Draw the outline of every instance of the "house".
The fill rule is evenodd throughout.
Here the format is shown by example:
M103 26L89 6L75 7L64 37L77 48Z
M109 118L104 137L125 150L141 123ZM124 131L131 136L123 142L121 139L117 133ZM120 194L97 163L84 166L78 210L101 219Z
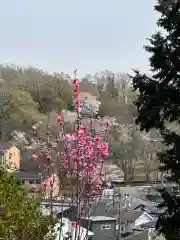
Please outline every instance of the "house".
M96 114L98 112L99 108L99 107L101 103L102 102L98 101L96 96L92 96L90 93L86 92L81 92L80 95L80 101L83 115L84 114Z
M154 211L153 206L149 206L145 204L141 204L137 206L133 209L136 210L140 210L144 212L146 212L150 214L154 212L155 210Z
M164 209L160 209L158 208L158 204L151 204L151 205L147 203L143 204L141 204L134 208L134 210L140 210L147 213L153 217L157 217L162 213L164 212Z
M156 202L152 202L148 200L144 200L139 198L133 197L126 197L123 201L122 199L122 204L123 208L127 208L129 210L140 210L148 213L149 215L153 216L157 216L163 212L165 210L158 208L158 203Z
M92 203L91 208L91 216L100 216L115 217L118 210L119 205L120 197L116 194L114 189L104 189L101 196L102 197L96 198L96 200Z
M52 200L54 201L48 200L43 200L41 203L41 211L44 216L47 216L53 213L53 215L57 217L57 219L61 219L63 216L63 218L67 218L71 221L75 221L76 219L76 214L73 213L76 213L76 208L75 204L72 203L72 201L60 200Z
M37 173L33 172L20 171L16 171L15 174L16 178L21 181L21 183L25 184L26 186L26 184L33 185L40 185L41 183L41 175Z
M51 203L46 203L42 202L41 205L41 211L44 217L45 216L49 216L51 213L58 218L66 217L66 212L71 209L71 207L63 204L64 203L58 204L54 204L53 202ZM52 207L51 205L52 203Z
M138 226L142 226L140 225L143 224L150 222L154 220L154 217L153 217L149 214L147 212L143 212L143 214L142 214L137 218L135 222L134 227Z
M3 166L4 166L10 169L19 169L20 167L20 151L17 147L13 145L13 146L4 145L3 147L1 144L0 149L0 165Z
M146 230L146 229L153 228L155 229L157 220L153 220L153 221L145 223L142 224L141 227Z
M86 229L81 226L75 224L66 218L61 218L56 224L53 230L53 235L55 232L55 240L62 240L66 239L77 240L87 240L94 235L94 233ZM50 231L44 238L44 240L48 240L51 233Z
M110 181L115 183L124 181L124 174L118 166L113 161L109 160L107 162L103 163L102 169L101 172L104 177L106 181Z
M165 239L162 235L158 236L156 235L155 230L150 228L151 229L145 230L140 232L129 236L124 238L124 240L165 240Z
M29 194L30 192L32 193L36 193L40 192L41 186L41 175L35 172L18 171L17 171L15 172L14 173L15 177L23 184L26 190L28 190Z
M69 202L65 203L55 201L51 202L45 201L41 203L41 208L40 208L43 215L44 216L49 216L51 213L57 219L57 223L54 228L53 230L54 230L56 236L55 240L63 240L67 237L72 237L69 239L75 240L79 239L80 240L88 240L89 238L90 237L94 235L94 233L79 225L74 224L74 220L70 220L69 216L72 217L72 205L71 207ZM47 234L44 239L44 240L49 239ZM77 235L74 233L77 232Z
M91 240L98 240L102 239L111 240L116 238L116 218L107 217L103 216L90 216L92 217L82 218L81 217L80 224L81 226L89 230L95 234L91 237Z
M93 128L95 132L95 135L98 136L104 136L105 133L107 128L107 123L108 119L104 117L104 118L101 119L91 118ZM83 117L81 121L81 124L87 126L88 123L89 125L89 115L88 117L84 116Z
M134 233L135 232L139 231L139 226L140 228L142 223L146 223L150 222L154 220L154 218L147 213L142 211L130 211L124 210L120 212L120 220L118 216L117 223L117 232L119 229L119 224L120 222L120 227L121 235L124 236L130 235Z
M56 198L59 194L59 180L58 176L54 173L49 177L46 179L44 179L44 176L37 172L30 172L24 171L20 170L22 171L17 171L14 173L16 178L22 182L20 183L23 183L25 187L31 191L36 191L34 192L40 191L41 188L43 193L43 194L47 199L51 197L52 195L52 198Z

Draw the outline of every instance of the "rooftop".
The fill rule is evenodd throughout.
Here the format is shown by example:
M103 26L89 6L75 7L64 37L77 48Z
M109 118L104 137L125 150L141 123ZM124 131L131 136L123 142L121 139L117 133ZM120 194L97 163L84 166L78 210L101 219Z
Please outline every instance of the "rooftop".
M32 172L20 171L16 171L18 172L15 172L16 179L17 178L21 180L32 180L30 179L35 180L40 180L41 178L41 177L38 173Z
M140 232L140 233L129 236L125 238L124 239L124 240L128 239L126 240L148 240L148 230L147 230Z
M155 228L156 224L157 221L155 220L150 222L149 222L141 225L142 228L148 228L146 229L151 228Z
M68 206L52 206L52 210L53 214L57 214L56 215L61 213L71 208ZM41 206L41 211L44 216L47 216L51 214L51 207L49 206L43 206L45 205Z
M134 222L145 212L141 211L127 211L123 210L125 211L121 211L120 215L121 221L121 223L130 222Z
M117 219L115 218L103 216L93 216L89 217L86 217L81 219L88 219L92 221L98 221L96 222L101 221L113 221Z
M135 197L128 197L130 198L126 198L126 206L127 206L129 210L136 210L140 208L141 207L143 208L144 207L148 213L153 213L158 212L158 207L157 209L158 203L149 201L150 200L145 200ZM124 208L125 204L125 198L122 202L122 205Z
M0 151L4 151L8 150L11 146L7 144L8 145L0 145Z

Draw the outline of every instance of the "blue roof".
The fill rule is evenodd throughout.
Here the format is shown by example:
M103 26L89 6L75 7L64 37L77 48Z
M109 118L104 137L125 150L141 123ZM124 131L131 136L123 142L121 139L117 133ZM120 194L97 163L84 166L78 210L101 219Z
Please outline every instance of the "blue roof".
M9 149L9 146L5 145L7 146L4 146L0 145L0 151L4 151Z

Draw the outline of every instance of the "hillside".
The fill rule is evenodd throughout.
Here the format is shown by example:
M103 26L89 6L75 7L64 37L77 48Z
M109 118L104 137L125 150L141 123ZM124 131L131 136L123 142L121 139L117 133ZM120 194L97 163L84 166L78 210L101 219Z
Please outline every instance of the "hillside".
M75 119L73 99L73 89L70 76L64 73L55 73L51 75L39 69L33 68L23 69L17 66L6 66L0 65L0 75L1 81L0 96L0 103L1 107L0 116L1 121L0 130L1 143L12 139L12 135L13 129L25 133L28 139L31 135L31 131L32 125L41 122L42 134L45 133L47 124L50 124L53 132L57 110L62 110L69 129L73 128L73 123ZM108 139L110 146L110 158L125 172L125 176L128 176L133 179L138 172L143 172L145 177L148 178L150 169L150 162L157 162L155 154L161 146L157 131L151 131L150 134L140 132L134 122L134 118L136 114L136 109L133 102L138 94L132 91L131 82L127 75L121 74L116 74L109 71L105 71L94 74L94 76L86 76L80 80L80 85L83 96L87 95L92 100L88 100L85 108L86 112L97 101L99 107L98 116L104 118L111 116L111 126ZM103 120L99 120L96 116L94 120L96 124L96 133L103 134ZM142 166L139 169L135 171L135 166ZM88 117L89 111L84 117L84 121Z

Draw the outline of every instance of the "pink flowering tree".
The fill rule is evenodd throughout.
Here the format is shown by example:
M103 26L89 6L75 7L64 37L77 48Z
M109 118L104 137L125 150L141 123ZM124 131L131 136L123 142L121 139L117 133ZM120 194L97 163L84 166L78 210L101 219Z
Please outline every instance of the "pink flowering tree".
M65 131L65 124L62 113L58 112L57 119L58 126L55 137L51 135L50 131L48 129L46 136L46 141L42 143L40 140L37 129L34 130L38 143L33 155L33 159L41 162L41 167L44 163L44 171L47 177L43 182L41 187L45 188L50 187L52 196L54 180L55 181L53 173L58 171L62 173L62 178L59 179L60 183L60 192L61 190L61 186L65 184L63 178L66 179L73 175L75 184L76 191L74 193L78 210L77 222L82 215L89 214L90 203L98 196L101 195L102 189L102 179L101 172L105 156L108 156L108 145L107 140L109 125L109 121L106 122L105 130L103 136L97 136L96 133L93 118L89 118L85 124L82 120L83 118L80 94L80 87L75 71L75 77L72 82L74 86L74 101L77 118L74 127L74 131L72 134ZM53 152L56 155L53 157Z

